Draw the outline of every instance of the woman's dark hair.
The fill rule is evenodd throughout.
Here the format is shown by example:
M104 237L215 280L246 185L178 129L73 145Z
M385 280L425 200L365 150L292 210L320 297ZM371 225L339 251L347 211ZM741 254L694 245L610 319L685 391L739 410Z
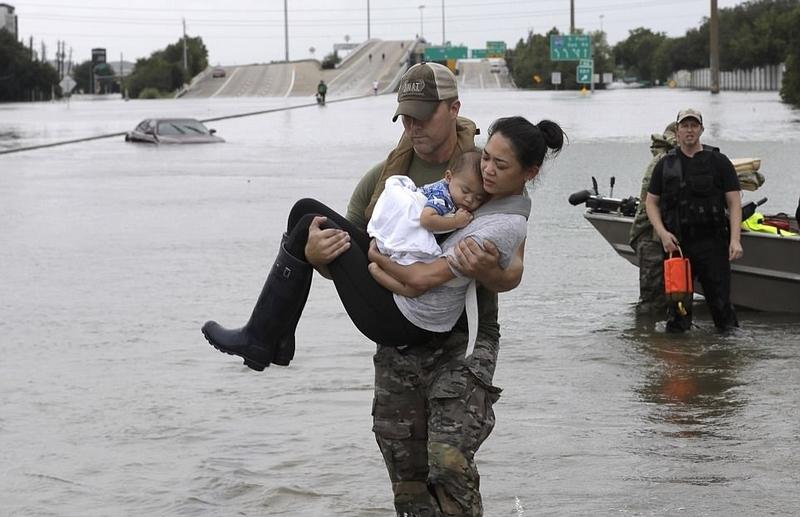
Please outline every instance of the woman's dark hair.
M519 116L514 116L497 119L493 122L487 132L490 139L494 133L499 133L509 140L519 162L525 168L533 166L541 166L549 148L551 157L557 155L563 146L566 135L560 126L555 122L548 120L541 120L536 126L523 117Z

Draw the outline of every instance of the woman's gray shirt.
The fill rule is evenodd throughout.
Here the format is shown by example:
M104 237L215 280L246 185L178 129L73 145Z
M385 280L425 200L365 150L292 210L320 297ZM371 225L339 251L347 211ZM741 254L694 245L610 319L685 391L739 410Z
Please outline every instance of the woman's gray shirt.
M502 268L508 267L514 254L526 237L527 227L527 218L530 211L530 199L526 196L512 196L499 200L488 202L475 212L475 217L469 225L452 233L442 244L443 257L455 257L455 246L464 238L471 238L482 247L485 240L489 240L497 246L500 255L499 264ZM444 284L431 289L416 298L410 298L395 294L394 299L399 309L410 322L421 328L435 332L447 332L454 326L464 309L467 289L471 280L450 264L450 269L456 277Z

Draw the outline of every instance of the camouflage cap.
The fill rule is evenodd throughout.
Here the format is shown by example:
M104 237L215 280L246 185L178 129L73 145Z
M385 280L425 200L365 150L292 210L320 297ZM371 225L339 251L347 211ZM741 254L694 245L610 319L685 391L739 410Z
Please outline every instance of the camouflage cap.
M392 119L394 122L401 115L409 116L419 120L430 120L440 101L458 98L457 82L454 74L446 66L436 63L418 63L407 70L401 79L398 91L398 107Z
M699 122L702 127L703 121L702 115L699 111L692 108L688 108L680 111L678 113L676 121L679 124L684 120L688 118L695 118Z

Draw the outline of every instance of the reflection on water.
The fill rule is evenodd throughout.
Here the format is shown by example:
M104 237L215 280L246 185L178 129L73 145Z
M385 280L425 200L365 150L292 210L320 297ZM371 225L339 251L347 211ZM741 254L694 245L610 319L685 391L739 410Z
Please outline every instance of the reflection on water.
M736 375L747 359L746 354L739 350L740 343L733 338L696 330L683 335L667 334L660 328L640 341L640 349L647 372L643 381L636 389L642 400L652 404L650 419L654 424L667 424L661 433L670 436L690 438L711 434L717 435L724 430L727 421L745 402L735 388L742 383Z

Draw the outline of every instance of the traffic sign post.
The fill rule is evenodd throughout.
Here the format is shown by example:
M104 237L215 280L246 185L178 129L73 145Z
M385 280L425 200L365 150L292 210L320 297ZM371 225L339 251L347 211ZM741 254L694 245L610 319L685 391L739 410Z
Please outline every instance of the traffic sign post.
M59 83L61 89L64 96L69 96L77 84L71 76L65 75Z
M580 84L591 84L591 81L593 73L592 67L587 67L578 65L576 73L576 78L577 76L576 82Z

